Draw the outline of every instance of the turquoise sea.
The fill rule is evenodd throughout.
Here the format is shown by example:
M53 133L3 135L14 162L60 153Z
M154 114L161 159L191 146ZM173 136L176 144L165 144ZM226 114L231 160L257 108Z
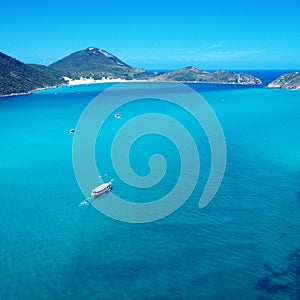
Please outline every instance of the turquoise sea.
M0 168L1 172L0 183L0 299L281 299L300 299L300 91L292 91L219 85L189 84L201 94L215 111L223 128L227 146L227 167L222 184L213 201L203 209L198 208L199 192L195 191L184 205L168 217L152 223L133 224L117 221L102 214L92 206L79 206L85 197L79 188L73 171L72 160L72 144L74 136L68 132L74 127L87 104L104 89L112 84L99 84L90 86L62 87L25 96L2 98L0 102ZM142 176L150 172L145 158L157 151L165 156L169 168L164 183L166 188L178 179L178 154L173 144L155 135L150 136L137 142L131 152L133 168ZM191 128L191 135L195 134L187 116L173 107L162 107L153 100L150 106L142 102L122 110L122 120L113 119L107 126L113 132L139 112L163 112L173 117L183 118L186 126ZM115 177L113 192L133 201L142 194L147 201L151 201L151 193L160 196L165 192L164 188L150 190L150 195L127 186ZM209 170L207 143L196 140L197 146L202 150L203 175L199 180L199 186L203 186ZM110 178L116 175L107 157L102 167L102 175ZM103 162L102 152L96 159L100 166Z

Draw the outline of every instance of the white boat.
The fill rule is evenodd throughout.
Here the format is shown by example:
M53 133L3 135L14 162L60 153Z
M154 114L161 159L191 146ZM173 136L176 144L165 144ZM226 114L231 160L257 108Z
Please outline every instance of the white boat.
M104 183L98 186L92 190L91 195L93 197L98 197L112 190L111 189L112 179L110 182Z

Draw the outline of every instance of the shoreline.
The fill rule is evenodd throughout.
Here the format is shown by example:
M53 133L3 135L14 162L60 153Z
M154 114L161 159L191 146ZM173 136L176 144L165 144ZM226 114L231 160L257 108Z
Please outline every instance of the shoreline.
M71 86L84 85L92 84L111 83L132 82L149 82L149 80L142 80L134 79L128 80L120 78L110 79L111 78L100 79L86 78L74 79L76 80L66 77L63 78L69 82L65 85L67 86Z
M54 89L60 87L60 86L64 86L64 84L61 85L49 86L41 88L38 88L27 92L15 93L8 94L4 95L0 95L0 98L10 97L17 96L24 96L32 94L32 93L44 90Z
M232 83L224 82L206 82L184 81L166 81L144 80L140 80L110 79L99 80L91 79L79 79L77 80L71 80L67 83L54 86L51 86L40 88L35 89L27 92L17 93L13 93L5 95L0 95L0 98L3 98L17 96L24 96L32 94L39 91L55 89L60 87L63 86L70 87L84 85L94 84L113 83L146 83L144 82L153 83L179 83L186 84L184 83L206 84L215 84L226 85L257 86L261 88L262 84L256 84L236 83L230 82Z
M90 78L84 78L73 80L65 77L65 79L70 81L65 83L53 86L49 86L35 89L27 92L13 93L4 95L0 95L0 98L10 97L17 96L24 96L29 95L33 93L45 90L49 90L58 88L62 86L70 87L82 85L96 84L107 83L111 83L132 82L149 82L149 80L127 80L119 78L115 79L102 79L98 80Z
M179 83L186 84L184 83L207 84L231 85L250 86L254 86L271 89L283 89L285 88L259 84L238 83L230 82L208 82L186 81L166 81L146 80L139 80L135 79L129 80L119 78L113 79L107 78L109 79L99 79L87 78L73 79L66 77L65 78L68 82L61 84L53 86L49 86L35 89L27 92L17 93L13 93L5 95L0 95L0 98L10 97L17 96L24 96L32 94L39 91L55 89L63 86L70 87L82 85L96 84L109 83L146 83L144 82L153 83ZM292 90L291 88L286 90ZM293 90L299 90L298 88Z

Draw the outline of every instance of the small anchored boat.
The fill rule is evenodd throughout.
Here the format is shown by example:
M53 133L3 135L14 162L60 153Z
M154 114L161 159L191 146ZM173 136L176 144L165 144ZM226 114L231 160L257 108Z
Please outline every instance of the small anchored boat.
M115 116L115 118L121 119L121 115L118 113L117 113L113 116Z

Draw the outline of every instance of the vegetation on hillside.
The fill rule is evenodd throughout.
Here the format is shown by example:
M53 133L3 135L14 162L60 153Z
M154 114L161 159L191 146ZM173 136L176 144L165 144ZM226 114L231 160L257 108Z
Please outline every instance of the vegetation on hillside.
M210 72L202 71L194 67L187 67L182 69L181 69L170 72L165 73L157 76L152 79L154 81L171 81L188 82L211 83L242 84L253 85L262 84L261 80L249 74L238 73L227 71L222 71Z
M51 68L62 71L65 74L73 79L77 79L81 77L91 77L95 79L110 78L120 78L128 80L143 76L146 73L145 70L133 68L126 64L116 57L109 53L96 47L91 47L84 50L78 51L50 65Z
M36 89L40 88L44 88L50 86L55 86L61 84L65 82L63 78L62 73L47 67L39 65L28 65L21 62L15 59L0 52L0 96L12 94L23 93L27 93Z

